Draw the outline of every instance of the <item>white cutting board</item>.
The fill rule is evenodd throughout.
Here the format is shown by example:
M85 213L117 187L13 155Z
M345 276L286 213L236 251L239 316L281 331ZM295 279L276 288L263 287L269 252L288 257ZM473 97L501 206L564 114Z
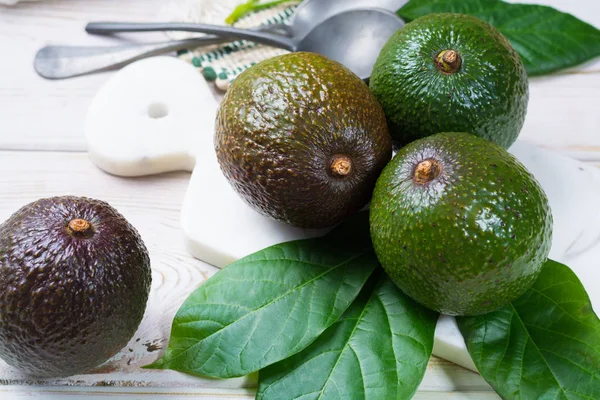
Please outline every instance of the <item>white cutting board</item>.
M181 214L182 227L189 250L195 257L221 268L242 257L276 243L321 235L325 231L308 231L284 225L258 214L239 198L221 173L213 147L214 126L217 104L207 84L193 67L171 57L157 57L132 64L119 72L101 89L90 107L85 129L92 161L109 173L125 176L137 176L176 170L190 170L195 164ZM523 142L518 142L509 149L537 178L548 195L554 218L554 235L550 258L566 263L573 268L586 287L596 310L600 310L600 289L595 284L600 278L594 251L600 256L600 206L600 170ZM436 330L434 354L471 369L475 370L453 318L443 316Z

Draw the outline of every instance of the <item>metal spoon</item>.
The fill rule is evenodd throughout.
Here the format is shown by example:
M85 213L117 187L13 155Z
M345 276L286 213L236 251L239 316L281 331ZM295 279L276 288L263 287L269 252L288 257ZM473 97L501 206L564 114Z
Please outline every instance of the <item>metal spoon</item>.
M86 32L96 34L108 34L126 32L174 31L200 32L240 39L244 39L285 49L291 51L307 51L321 54L343 64L364 80L369 78L375 61L381 49L394 32L404 26L404 22L394 13L381 9L367 8L369 9L353 9L336 14L317 25L304 37L287 37L268 32L260 32L223 26L200 24L178 23L122 23L100 22L91 23L86 26Z
M339 13L353 9L376 8L383 9L394 13L409 1L407 0L303 0L297 7L291 20L288 28L290 36L299 37L303 37L311 31L316 26L325 20Z
M34 68L39 75L48 79L62 79L119 68L137 60L173 51L200 47L215 44L224 43L232 39L226 37L204 36L199 38L153 43L135 43L117 46L68 46L48 45L39 50L35 57ZM303 37L324 20L336 14L350 9L364 7L374 7L396 12L408 0L350 0L342 1L320 0L304 0L295 10L293 16L287 24L274 24L262 26L256 29L274 32L279 31L288 36Z

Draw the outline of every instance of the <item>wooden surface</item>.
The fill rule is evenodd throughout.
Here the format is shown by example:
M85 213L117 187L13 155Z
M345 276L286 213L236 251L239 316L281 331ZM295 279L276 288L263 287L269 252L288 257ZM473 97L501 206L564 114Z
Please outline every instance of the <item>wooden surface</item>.
M252 399L256 377L227 380L211 380L192 377L171 371L153 371L139 369L157 358L166 344L173 315L188 294L217 270L193 258L186 252L181 237L179 219L180 208L189 178L189 173L173 173L149 178L125 179L107 175L95 168L87 158L82 128L87 108L94 94L111 73L62 81L46 81L36 76L31 65L36 49L48 43L81 44L116 43L118 39L89 38L82 30L87 20L160 20L160 0L59 0L24 4L14 7L0 7L0 47L2 54L0 71L0 220L6 219L21 206L40 197L69 194L100 198L113 204L138 228L150 250L153 268L153 291L144 322L128 346L108 363L87 374L56 381L32 382L0 361L0 400L27 397L37 398L76 399L90 393L101 398L142 398L149 397L179 399L194 397L202 399ZM549 147L594 164L600 163L600 59L550 77L532 79L529 115L521 138ZM416 399L494 399L498 398L478 375L437 358L433 358ZM600 27L600 3L595 1L548 0L531 2L552 5ZM159 34L127 36L131 40L151 40L163 37Z

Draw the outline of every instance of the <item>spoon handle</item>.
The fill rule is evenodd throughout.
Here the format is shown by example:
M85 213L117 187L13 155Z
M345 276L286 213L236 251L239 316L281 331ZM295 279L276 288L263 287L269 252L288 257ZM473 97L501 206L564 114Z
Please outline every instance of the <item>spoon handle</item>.
M207 36L207 37L148 44L133 44L117 46L45 46L37 52L34 61L34 68L39 75L48 79L63 79L121 67L138 60L156 55L178 50L193 48L201 46L222 43L227 39L223 37Z
M289 38L277 34L236 28L228 26L188 23L132 23L110 22L93 22L88 24L85 29L88 33L95 34L108 34L126 32L176 31L197 32L210 34L238 39L242 39L285 49L291 51L295 51L296 45L295 41Z

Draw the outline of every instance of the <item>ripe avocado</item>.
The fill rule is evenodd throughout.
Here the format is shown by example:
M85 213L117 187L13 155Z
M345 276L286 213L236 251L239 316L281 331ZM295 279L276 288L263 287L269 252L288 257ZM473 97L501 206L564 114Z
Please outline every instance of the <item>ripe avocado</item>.
M414 140L441 132L455 131L471 133L487 139L507 148L515 141L524 123L529 95L527 75L520 57L504 36L493 26L473 16L458 14L430 14L413 21L393 35L382 50L376 62L370 81L370 87L382 105L387 116L390 133L396 145L402 146Z
M96 200L67 196L42 199L24 206L0 226L0 357L13 366L31 375L39 377L61 377L84 372L104 362L124 347L135 332L143 317L151 283L150 260L145 246L137 231L109 204Z
M384 166L391 158L392 146L383 110L364 82L341 64L316 54L300 52L275 57L260 63L243 72L230 86L219 109L216 125L215 148L222 171L232 186L250 206L261 213L285 223L304 228L323 228L333 226L362 208L370 199L376 180Z
M429 308L450 315L475 315L490 312L511 302L527 290L538 276L550 250L552 231L552 217L547 198L539 184L520 162L500 146L471 134L461 133L440 133L414 142L401 149L384 170L376 185L370 209L371 236L379 261L395 283L409 296Z

